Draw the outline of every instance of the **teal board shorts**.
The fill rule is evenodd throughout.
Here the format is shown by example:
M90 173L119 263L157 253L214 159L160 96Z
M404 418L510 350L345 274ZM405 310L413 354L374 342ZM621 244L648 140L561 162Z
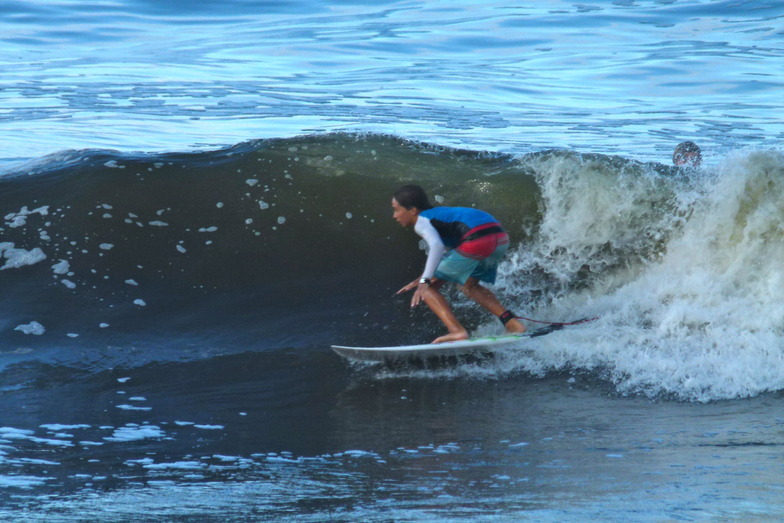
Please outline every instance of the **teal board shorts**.
M509 245L508 240L503 243L498 243L495 248L487 257L479 258L467 256L461 253L459 248L447 252L438 265L434 275L438 279L457 283L464 285L470 277L492 284L496 281L498 265L508 249Z

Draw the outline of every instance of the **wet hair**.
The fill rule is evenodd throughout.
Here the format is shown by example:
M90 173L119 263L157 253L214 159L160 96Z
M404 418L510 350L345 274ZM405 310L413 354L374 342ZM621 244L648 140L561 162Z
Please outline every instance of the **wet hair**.
M411 184L400 187L393 195L395 200L403 207L407 209L417 208L418 210L423 211L432 208L433 206L430 202L425 192L420 186Z
M693 141L686 141L678 144L676 147L673 154L673 163L676 165L682 165L684 164L696 166L700 164L702 160L701 151L699 147ZM694 155L697 157L690 158L686 155Z

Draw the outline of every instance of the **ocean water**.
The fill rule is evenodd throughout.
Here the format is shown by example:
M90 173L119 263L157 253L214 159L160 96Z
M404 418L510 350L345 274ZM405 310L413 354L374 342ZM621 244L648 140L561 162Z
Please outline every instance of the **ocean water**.
M38 0L0 5L0 405L0 517L4 521L772 521L784 518L784 269L784 161L781 105L784 6L772 1L495 2L187 2ZM513 240L494 291L517 312L533 320L560 321L597 317L486 357L389 366L351 364L330 351L330 344L380 345L422 343L443 330L428 310L412 309L395 291L419 274L424 258L415 234L391 220L390 193L410 181L422 184L439 203L482 207L501 219ZM500 324L450 290L458 316L476 334L500 332ZM699 168L676 168L670 159L676 143L697 141L705 158Z

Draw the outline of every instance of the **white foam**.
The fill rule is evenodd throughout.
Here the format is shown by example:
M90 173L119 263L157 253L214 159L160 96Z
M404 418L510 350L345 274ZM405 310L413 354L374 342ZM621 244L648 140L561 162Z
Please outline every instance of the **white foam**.
M355 458L377 458L379 457L378 453L361 450L347 450L340 454L336 455L337 456L341 455L350 457Z
M8 476L0 475L0 488L14 488L29 489L42 485L51 478L21 475L17 476Z
M144 468L152 470L165 470L169 469L174 470L196 470L203 469L208 466L204 463L193 461L177 461L179 462L161 463L147 463L143 464Z
M528 316L559 321L597 315L601 319L531 340L537 352L514 356L499 365L541 373L554 369L592 369L614 381L620 392L670 395L693 402L749 396L784 388L784 232L784 155L777 152L759 152L726 158L716 171L688 181L640 174L624 177L584 164L556 163L542 181L546 202L540 241L510 256L511 263L503 268L501 288L528 296L529 290L517 283L540 268L551 271L554 280L574 281L579 271L590 265L603 277L586 290L547 296Z
M50 431L74 430L77 429L89 429L91 425L83 424L75 424L71 425L57 424L41 424L40 427Z
M140 407L132 405L126 404L120 404L115 407L122 410L126 410L131 411L131 410L138 411L149 411L153 409L150 407Z
M0 255L7 260L0 269L3 270L22 267L38 263L46 259L46 256L40 248L36 247L30 250L26 250L21 248L15 248L15 244L11 242L0 242Z
M148 439L157 439L165 437L165 433L160 427L153 425L145 425L127 424L126 426L116 429L111 437L105 437L104 439L108 441L120 442L137 441Z
M53 265L52 266L53 273L59 275L63 275L67 274L70 270L70 265L68 261L60 259L59 262Z
M45 334L45 329L43 325L36 321L33 321L28 324L19 325L13 330L20 331L25 334L30 335L35 335L39 336Z
M38 214L42 216L48 215L49 206L43 206L33 210L29 210L27 206L23 206L18 213L11 213L5 216L6 224L9 227L14 228L26 225L28 216L34 214Z
M233 456L217 454L214 454L213 457L214 458L220 461L225 462L242 462L247 461L246 459L239 456Z
M11 427L0 427L0 437L4 438L13 439L18 439L32 435L34 432L30 430L22 429L18 429Z
M17 429L10 427L0 427L0 438L6 440L24 440L47 445L63 447L70 447L74 445L71 442L62 440L46 438L41 438L34 436L34 431L22 429Z

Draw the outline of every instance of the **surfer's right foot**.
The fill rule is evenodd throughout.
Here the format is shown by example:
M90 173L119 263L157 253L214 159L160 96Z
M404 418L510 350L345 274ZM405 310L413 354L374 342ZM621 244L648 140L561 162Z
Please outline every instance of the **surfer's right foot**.
M432 343L435 344L446 342L455 341L459 341L468 339L469 335L467 331L464 330L452 333L452 332L445 335L435 339Z

